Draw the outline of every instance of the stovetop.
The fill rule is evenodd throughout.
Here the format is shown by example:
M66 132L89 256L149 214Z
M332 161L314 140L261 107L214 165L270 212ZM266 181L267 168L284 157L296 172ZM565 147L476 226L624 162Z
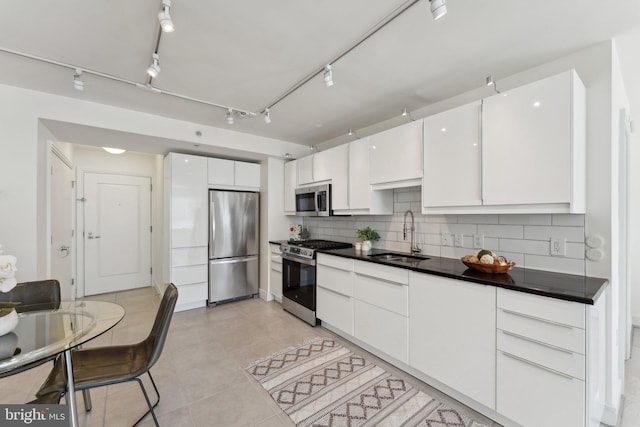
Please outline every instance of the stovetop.
M281 249L283 253L287 253L310 259L315 258L315 251L322 249L345 249L353 246L349 243L338 242L332 241L315 239L313 240L291 241L281 244Z

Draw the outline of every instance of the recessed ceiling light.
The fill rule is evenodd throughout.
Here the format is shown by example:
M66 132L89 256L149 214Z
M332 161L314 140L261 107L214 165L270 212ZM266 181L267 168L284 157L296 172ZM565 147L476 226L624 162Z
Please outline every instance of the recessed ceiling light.
M443 133L447 131L447 129L443 127L442 129L441 127L441 132L443 132Z
M121 154L125 152L127 151L124 149L108 147L101 147L107 152L113 154Z
M538 107L542 104L541 103L540 101L535 101L533 104L533 106L537 108Z

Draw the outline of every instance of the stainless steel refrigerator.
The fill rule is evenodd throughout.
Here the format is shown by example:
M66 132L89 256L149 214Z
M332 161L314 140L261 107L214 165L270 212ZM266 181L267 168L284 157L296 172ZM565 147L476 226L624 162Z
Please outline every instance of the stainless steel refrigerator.
M259 193L215 190L210 190L209 195L209 290L208 303L210 307L218 303L258 294L259 284Z

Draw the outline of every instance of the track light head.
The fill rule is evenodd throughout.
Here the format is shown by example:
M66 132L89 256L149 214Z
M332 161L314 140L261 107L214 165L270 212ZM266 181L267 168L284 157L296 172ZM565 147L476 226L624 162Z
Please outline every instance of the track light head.
M227 111L226 116L227 123L228 125L232 125L234 124L234 120L233 111L230 107Z
M171 5L170 0L162 0L162 10L158 13L158 17L162 31L165 32L173 32L175 29L173 22L170 15L170 9Z
M78 69L76 69L74 74L73 77L74 88L79 91L83 91L84 89L84 83L81 79L82 74L82 70Z
M152 64L148 67L147 72L150 77L155 78L157 77L160 71L159 60L159 56L157 53L153 53L152 56Z
M403 108L401 115L404 117L405 117L409 114L406 108Z
M266 124L270 124L271 122L269 107L264 110L263 116L264 114L264 120Z
M501 93L497 88L496 82L495 81L491 75L490 75L486 77L486 85L490 87L493 87L495 92L499 94L500 93Z
M332 68L330 64L327 64L324 68L324 80L326 87L330 87L333 86L332 72Z
M353 136L354 134L353 130L351 129L349 129L348 132L348 136Z
M446 1L447 0L429 0L430 2L430 9L434 20L437 20L447 14Z

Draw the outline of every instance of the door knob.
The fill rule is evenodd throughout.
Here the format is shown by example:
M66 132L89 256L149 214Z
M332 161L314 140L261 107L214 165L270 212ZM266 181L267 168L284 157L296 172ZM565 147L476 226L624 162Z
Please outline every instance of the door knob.
M70 253L71 248L68 246L61 246L59 249L59 250L61 253L63 258L68 256Z
M89 232L88 235L88 239L98 239L101 237L99 236L94 236L92 232Z

